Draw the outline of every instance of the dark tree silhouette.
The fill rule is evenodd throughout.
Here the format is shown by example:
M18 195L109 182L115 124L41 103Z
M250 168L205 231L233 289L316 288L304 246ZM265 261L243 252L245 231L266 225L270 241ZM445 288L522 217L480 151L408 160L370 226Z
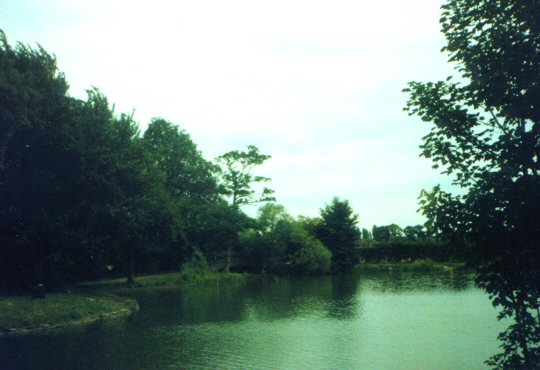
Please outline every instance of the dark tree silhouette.
M321 217L322 221L318 228L318 234L319 238L323 243L332 253L332 261L331 268L333 273L344 273L352 271L357 261L356 260L355 242L360 238L360 231L356 225L358 218L347 200L341 200L338 198L334 198L331 203L321 210Z
M444 81L424 83L411 82L406 90L410 96L405 110L433 124L421 147L422 156L433 159L435 168L442 167L444 173L454 176L454 184L462 188L462 195L452 195L437 187L430 191L423 191L421 197L421 209L428 219L428 229L455 239L464 239L473 247L469 262L478 270L477 283L488 292L494 305L501 308L500 317L513 317L515 323L499 336L502 343L503 353L494 356L488 363L499 368L538 368L540 364L540 95L540 2L536 0L509 0L503 1L479 0L449 0L443 7L441 23L447 43L444 49L455 64L463 82L458 82L450 77Z

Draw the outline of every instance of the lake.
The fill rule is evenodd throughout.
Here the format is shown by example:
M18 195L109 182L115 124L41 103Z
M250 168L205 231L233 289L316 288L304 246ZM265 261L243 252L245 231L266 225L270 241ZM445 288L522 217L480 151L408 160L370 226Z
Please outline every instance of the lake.
M499 322L486 294L474 286L471 275L463 272L417 273L399 273L395 272L297 278L268 278L241 283L218 283L202 287L170 288L132 293L140 302L140 311L128 321L111 324L97 324L87 328L27 337L0 339L0 369L178 369L191 368L314 369L482 369L487 358L498 351L497 335L508 324Z

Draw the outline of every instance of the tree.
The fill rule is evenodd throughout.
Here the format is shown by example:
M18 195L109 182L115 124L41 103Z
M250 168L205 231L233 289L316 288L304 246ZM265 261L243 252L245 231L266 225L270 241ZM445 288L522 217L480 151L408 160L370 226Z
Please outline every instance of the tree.
M269 178L252 174L255 167L261 165L271 157L268 155L260 154L258 148L250 144L247 151L230 151L217 158L216 161L221 168L221 186L222 192L225 196L230 197L232 207L235 209L237 214L240 214L240 207L244 205L254 204L264 202L274 201L276 199L271 195L275 192L265 186L259 193L255 188L256 184L270 182ZM230 243L227 252L227 262L226 271L229 271L232 249L234 244Z
M258 211L257 224L258 229L262 232L268 234L271 239L273 240L277 238L277 231L279 227L280 223L292 223L293 219L287 212L284 206L272 202L264 205L260 207Z
M236 150L228 152L217 158L217 163L222 167L222 187L223 193L231 198L231 204L236 207L244 205L276 200L272 195L274 191L265 187L259 192L253 188L256 184L268 182L271 180L266 177L253 175L253 171L255 167L261 165L267 160L271 158L269 155L260 154L258 148L250 144L247 151L238 151Z
M272 203L268 203L259 208L257 220L252 228L243 231L240 238L244 253L248 259L250 264L263 271L287 272L296 274L303 273L313 274L330 272L331 253L319 240L305 229L303 221L307 219L302 217L302 221L296 221L288 214L283 206Z
M352 271L356 262L355 242L359 239L360 235L359 229L356 225L358 221L358 217L355 213L347 200L341 200L336 197L320 211L322 222L318 231L319 238L322 242L332 253L331 271L335 273L344 273Z
M379 226L373 225L373 238L377 241L387 241L402 238L404 235L404 233L400 226L396 224L389 224L391 225Z
M413 226L408 226L403 229L404 237L408 239L409 240L425 240L427 235L425 229L422 225L417 225Z
M110 108L106 98L96 90L90 90L86 101L74 99L67 95L67 83L62 74L58 72L55 58L40 47L36 50L21 44L12 49L2 32L0 39L0 255L1 285L6 288L26 288L37 282L44 283L48 289L70 281L99 277L106 264L125 264L126 274L133 270L135 253L141 250L147 239L148 224L155 215L157 206L162 203L157 197L160 186L160 177L152 163L148 162L140 141L137 128L131 117L126 115L116 116Z
M21 43L12 49L4 33L0 30L0 256L1 286L8 288L24 288L37 282L46 282L50 286L58 280L57 261L65 259L60 254L59 235L65 235L66 228L65 215L77 194L74 190L77 181L73 173L78 164L77 151L70 133L70 123L74 117L70 109L71 101L66 95L68 86L62 74L58 72L55 58L41 48L35 50Z
M486 290L495 306L501 306L500 318L513 317L515 323L498 337L502 342L503 353L491 357L487 364L500 368L537 368L540 363L540 205L540 2L533 0L508 0L504 1L476 0L449 0L443 6L441 24L447 43L444 49L456 65L462 82L458 82L451 78L434 83L411 82L408 87L409 99L405 109L412 115L416 115L433 124L430 133L423 138L422 156L433 159L435 168L442 167L443 173L453 176L455 185L462 188L461 194L454 195L437 187L430 191L422 191L420 204L422 211L428 219L427 228L450 238L463 239L471 246L469 261L477 270L476 283Z
M198 200L214 200L218 196L216 179L214 175L217 169L211 162L205 160L188 133L180 129L175 125L163 119L153 118L143 136L145 148L152 156L166 176L166 184L173 197L180 198L194 198Z
M374 225L372 229L372 235L374 240L377 241L388 241L390 238L390 231L387 226L378 226Z
M368 240L372 239L371 233L366 228L362 228L362 239L364 240Z
M251 263L256 265L261 271L274 270L279 269L285 255L289 238L293 225L293 218L288 214L283 206L273 203L268 203L259 208L257 218L254 227L246 231L242 235L243 246L244 251Z
M71 205L70 214L71 227L79 234L79 253L96 262L96 269L102 269L105 260L114 265L123 265L128 282L132 283L134 278L135 260L148 245L149 229L154 222L157 215L162 213L162 208L166 198L163 192L163 176L146 152L139 136L138 128L131 116L125 115L116 116L110 107L106 97L96 90L90 90L87 102L77 103L76 118L73 124L79 161L76 171L78 199Z
M391 224L387 226L389 232L389 236L390 240L402 238L404 235L402 228L399 225L395 224Z
M306 230L309 234L315 237L318 237L318 231L320 226L323 220L319 217L309 217L300 215L298 218L298 222L301 224L302 228Z
M177 267L192 257L195 252L199 250L209 257L209 253L213 253L215 248L214 243L221 246L225 244L229 238L229 233L219 227L229 228L225 221L230 217L220 217L216 214L225 212L220 196L216 176L217 167L203 157L188 133L171 123L161 118L153 118L143 136L144 147L164 175L165 189L169 196L170 207L174 208L174 216L169 224L169 231L165 234L170 236L167 241L161 241L169 250L169 256L174 260ZM215 239L216 234L220 237L219 241Z
M295 222L292 226L288 239L286 254L288 271L293 273L314 274L324 274L330 272L332 258L332 254L324 244L318 239L312 235L305 229L301 223Z

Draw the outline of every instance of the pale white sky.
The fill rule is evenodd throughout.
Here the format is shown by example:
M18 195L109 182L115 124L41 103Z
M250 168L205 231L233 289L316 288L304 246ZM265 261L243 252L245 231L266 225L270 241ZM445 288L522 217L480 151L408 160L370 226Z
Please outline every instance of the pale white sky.
M115 104L117 112L136 111L135 117L143 131L152 117L162 117L177 124L191 134L206 158L211 159L230 150L243 149L251 143L273 157L257 173L273 178L271 185L279 202L293 215L315 216L335 196L349 200L359 215L361 227L394 223L404 226L424 222L423 217L417 213L417 197L421 189L450 181L431 169L431 162L419 157L421 138L430 127L402 112L407 97L402 91L408 81L440 80L453 73L445 55L439 52L445 41L439 31L440 2L432 0L342 1L279 1L232 0L222 1L8 0L0 1L0 25L12 44L19 41L33 45L37 42L57 57L60 70L65 73L73 96L84 98L86 89L96 86Z

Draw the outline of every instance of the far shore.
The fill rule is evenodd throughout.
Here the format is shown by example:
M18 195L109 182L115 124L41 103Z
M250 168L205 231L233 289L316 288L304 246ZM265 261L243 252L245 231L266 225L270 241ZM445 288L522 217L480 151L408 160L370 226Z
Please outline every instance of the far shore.
M369 262L361 263L356 266L356 271L367 272L388 272L397 271L406 272L406 271L415 272L446 271L448 272L456 270L463 270L468 268L464 262L437 262L430 259L421 259L413 261L393 262Z
M242 283L261 276L260 275L244 273L230 273L211 271L187 273L183 272L165 273L154 275L137 276L133 284L127 284L125 278L121 278L84 282L68 286L63 292L47 293L45 299L33 299L29 296L8 296L0 297L0 336L7 336L43 333L75 326L86 326L101 320L105 320L128 317L139 309L138 303L135 299L125 296L125 293L138 289L156 289L170 287L191 287L219 282L236 283ZM466 269L465 264L461 262L435 262L431 260L417 260L394 263L361 263L356 266L356 271L363 273L422 272L450 272L457 269Z

